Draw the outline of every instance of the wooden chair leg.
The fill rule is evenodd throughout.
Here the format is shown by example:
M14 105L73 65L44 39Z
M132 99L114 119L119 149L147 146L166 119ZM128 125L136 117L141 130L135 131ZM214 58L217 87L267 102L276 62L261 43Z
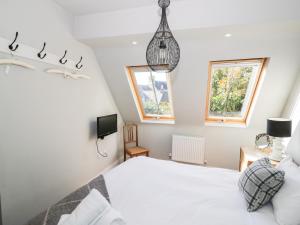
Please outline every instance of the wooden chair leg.
M124 163L126 160L126 151L124 151Z

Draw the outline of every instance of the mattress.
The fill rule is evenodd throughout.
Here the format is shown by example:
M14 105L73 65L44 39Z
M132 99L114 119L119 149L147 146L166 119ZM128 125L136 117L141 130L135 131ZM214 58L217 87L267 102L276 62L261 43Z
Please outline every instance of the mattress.
M267 205L255 212L249 213L246 208L246 204L241 192L239 190L237 184L240 174L235 171L225 169L204 167L182 164L170 161L159 160L143 157L137 157L129 160L103 175L106 183L112 206L119 211L123 216L128 225L195 225L199 224L208 225L278 225L273 215L273 210L271 205Z

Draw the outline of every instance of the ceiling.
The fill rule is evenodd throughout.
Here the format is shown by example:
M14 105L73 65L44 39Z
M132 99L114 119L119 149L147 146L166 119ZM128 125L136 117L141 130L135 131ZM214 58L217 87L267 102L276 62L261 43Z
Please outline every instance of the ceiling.
M56 2L69 12L76 16L81 15L94 13L101 12L105 12L121 10L125 9L136 8L146 6L156 5L157 4L157 0L53 0ZM183 1L181 0L171 0L174 1Z
M300 37L300 21L291 21L293 22L277 23L260 24L250 25L240 25L209 28L194 29L180 30L172 31L177 41L183 42L184 41L204 41L211 40L226 39L225 34L229 33L234 36L230 38L235 40L239 39L243 39L245 40L250 38L255 39L259 38L264 35L267 36L272 36L275 40L284 37L288 38L296 37ZM94 49L103 48L121 48L134 47L132 43L133 41L137 43L138 46L147 46L147 45L153 36L153 33L148 33L146 34L141 34L121 36L111 37L97 38L99 39L82 40L82 42L87 44Z

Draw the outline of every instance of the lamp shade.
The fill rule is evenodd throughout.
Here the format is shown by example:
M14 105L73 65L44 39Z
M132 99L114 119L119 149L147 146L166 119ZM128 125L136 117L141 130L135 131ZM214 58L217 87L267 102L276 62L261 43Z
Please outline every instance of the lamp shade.
M148 65L153 71L160 72L170 72L174 70L177 66L179 62L180 58L180 48L172 33L167 21L167 15L166 11L170 4L170 0L159 0L158 3L162 10L161 22L157 30L149 44L146 51L146 58Z
M290 119L278 118L271 118L267 120L267 134L274 137L291 137L292 122Z

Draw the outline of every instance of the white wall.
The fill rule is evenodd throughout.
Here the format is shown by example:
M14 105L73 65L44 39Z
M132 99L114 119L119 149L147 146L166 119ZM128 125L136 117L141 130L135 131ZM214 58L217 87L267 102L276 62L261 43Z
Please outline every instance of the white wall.
M153 157L166 159L171 151L171 135L175 133L204 136L206 140L207 160L209 165L237 169L239 158L239 147L245 145L254 145L255 134L266 132L266 118L276 116L280 116L298 71L299 67L300 54L298 50L300 46L299 25L296 32L293 31L294 27L287 24L268 24L251 26L228 27L180 32L174 33L181 48L181 62L172 77L173 97L176 125L140 124L140 144L150 149ZM208 71L208 61L214 60L249 58L266 57L271 58L258 100L248 128L238 128L208 127L204 126L204 118ZM105 46L98 47L96 53L107 80L124 119L128 121L140 121L124 70L125 65L145 65L145 53L148 41L151 36L143 37L130 36L125 38L127 44L122 40L105 41ZM131 46L131 41L138 38L139 46ZM226 39L223 34L228 32L233 33L232 38Z
M238 168L239 152L240 145L252 146L257 132L261 132L264 130L254 129L224 128L205 127L199 124L191 125L158 125L140 124L139 126L140 144L145 147L149 148L151 152L150 156L161 159L168 159L168 155L171 151L172 134L179 134L205 137L206 143L206 158L209 166L213 166L227 168L236 169Z
M298 164L299 166L300 164L300 125L299 123L295 131L294 132L292 137L289 143L287 151L293 158Z
M28 219L82 185L95 176L103 169L113 163L119 156L121 145L120 133L108 136L101 145L109 154L109 158L100 158L96 156L95 137L95 120L97 116L119 112L111 95L94 54L91 49L75 40L71 34L72 17L51 1L47 0L28 0L24 1L12 0L1 0L0 7L0 36L10 39L14 37L15 31L19 31L19 41L35 48L40 48L43 42L47 41L47 51L59 55L63 54L65 48L69 50L68 57L76 61L82 54L83 58L84 72L92 76L92 80L66 80L61 77L48 75L43 70L50 67L49 65L28 61L37 67L36 72L13 67L7 76L4 72L4 67L0 67L0 188L5 225L17 225L24 224ZM119 115L119 129L122 123L122 119ZM0 53L0 58L8 56Z
M296 129L300 120L300 77L299 77L297 78L296 78L292 89L291 90L288 100L282 114L283 117L292 119L292 131L294 132Z
M299 124L300 118L300 76L295 79L294 85L289 96L287 103L284 110L282 114L284 116L283 117L292 119L292 138L290 138L287 148L287 152L293 157L296 162L300 165L300 122Z

